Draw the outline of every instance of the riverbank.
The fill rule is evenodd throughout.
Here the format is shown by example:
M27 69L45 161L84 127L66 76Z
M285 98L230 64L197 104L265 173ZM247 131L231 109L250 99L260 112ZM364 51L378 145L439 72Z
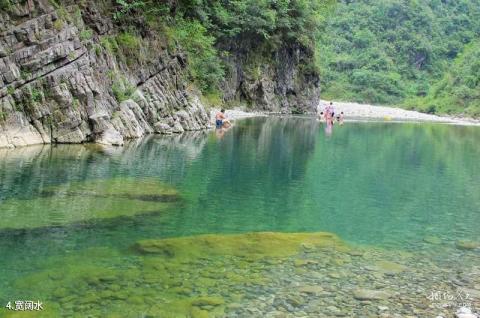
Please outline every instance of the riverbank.
M449 116L441 116L423 113L395 107L379 106L347 102L339 102L333 101L334 108L336 113L344 112L346 121L361 121L366 120L371 121L375 121L412 122L433 122L458 125L480 125L480 120L471 118L464 118ZM257 111L251 112L236 108L226 110L225 114L228 119L233 121L241 119L261 116L280 115L277 113L273 113ZM212 126L215 121L215 114L220 110L215 108L210 110L210 115ZM318 107L321 111L330 101L321 100Z
M462 118L450 116L441 116L422 113L415 111L407 110L395 107L377 106L367 104L363 104L346 102L337 102L333 101L334 108L336 113L344 112L346 120L355 120L362 119L360 120L405 121L436 122L460 125L480 125L480 120L469 118ZM330 101L320 100L319 109L323 109Z
M269 114L268 113L256 111L250 112L244 111L240 109L236 108L234 109L229 109L225 110L225 115L229 120L233 120L233 121L246 118L257 117L262 116L266 116ZM210 120L213 126L215 123L215 115L221 110L216 108L213 108L209 110L210 114Z

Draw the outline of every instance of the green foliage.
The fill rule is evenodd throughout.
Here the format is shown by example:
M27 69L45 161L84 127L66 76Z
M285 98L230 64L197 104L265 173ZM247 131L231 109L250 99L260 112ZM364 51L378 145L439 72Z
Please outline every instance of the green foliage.
M14 103L14 105L13 105L16 111L18 111L23 112L24 108L24 107L22 103Z
M55 9L59 9L60 8L60 4L55 0L49 0L49 2Z
M480 41L476 41L466 46L464 52L458 55L441 80L432 86L426 97L412 98L406 101L406 105L411 108L431 113L444 113L455 114L459 113L474 117L480 117Z
M13 5L12 0L0 0L0 9L7 11L10 11Z
M145 6L145 2L136 0L131 1L119 0L115 0L116 6L116 10L113 15L114 20L118 21L123 19L128 15L134 11L138 10L139 9L143 9Z
M53 22L53 26L57 32L58 31L59 31L63 29L64 23L62 19L58 19Z
M13 95L15 91L15 88L11 85L7 87L7 94L9 95Z
M470 0L453 1L429 0L363 0L355 1L341 0L338 5L317 45L319 54L317 60L321 66L323 98L386 104L402 104L405 100L424 96L432 89L432 85L441 79L465 44L480 36L480 7L478 1ZM444 107L433 107L435 111Z
M243 38L250 37L254 40L268 40L278 44L282 41L292 41L299 42L306 46L313 46L316 37L320 32L328 10L335 1L331 0L314 1L310 0L247 0L229 1L185 0L179 2L176 11L183 16L197 19L202 22L207 29L213 32L215 38L225 38L229 39L237 37Z
M217 92L212 92L210 93L206 93L201 96L201 100L204 105L208 107L218 107L222 106L223 102L219 93Z
M72 106L74 110L78 110L79 106L80 106L80 102L79 99L74 97L72 102Z
M96 56L100 56L102 52L102 46L98 44L94 44L94 51L96 55Z
M110 53L112 54L116 54L118 52L119 48L118 44L115 37L111 36L103 36L100 40L101 45Z
M36 102L41 102L43 99L43 95L42 91L36 88L32 88L30 93L31 95L31 101Z
M214 93L218 88L218 84L224 75L224 70L222 66L216 50L214 46L215 38L209 35L206 28L197 20L187 20L178 18L175 22L175 25L167 28L167 34L186 51L188 59L190 74L193 80L202 92L207 93Z
M136 87L131 84L126 78L119 74L116 74L116 79L113 81L112 86L112 92L118 102L120 103L131 98L134 93L136 89Z
M20 72L20 77L24 80L28 80L31 76L32 74L31 73L27 71L22 69Z
M120 47L126 50L135 50L139 49L140 45L140 41L134 34L126 32L125 32L116 36L116 41Z
M84 41L87 40L91 39L93 35L93 30L89 29L85 29L81 31L79 35L80 40Z

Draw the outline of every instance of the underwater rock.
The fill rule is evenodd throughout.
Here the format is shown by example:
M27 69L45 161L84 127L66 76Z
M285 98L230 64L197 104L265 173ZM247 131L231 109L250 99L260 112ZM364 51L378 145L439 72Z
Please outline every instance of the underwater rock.
M317 286L311 285L313 286L303 286L297 289L301 293L314 294L314 295L322 293L324 290L321 286Z
M168 209L179 199L178 192L171 187L157 181L147 180L136 180L109 179L74 183L49 188L38 196L28 199L8 199L0 202L0 219L1 217L0 229L28 229L52 226L62 226L74 223L87 222L100 219L107 219L119 217L129 217L137 215L162 212Z
M388 261L379 261L375 263L375 267L378 271L388 275L392 275L397 274L404 272L407 268L406 266L396 263Z
M458 249L467 250L472 250L476 249L480 247L480 243L479 242L464 240L460 240L456 242L456 246Z
M166 257L185 258L189 259L196 258L200 258L206 255L232 255L254 260L266 257L286 257L300 252L302 248L302 244L307 243L312 245L316 248L330 248L341 251L347 251L348 247L336 235L324 232L312 233L285 233L260 232L237 235L203 235L188 237L161 239L153 239L138 241L133 247L142 254L157 254Z
M224 302L223 298L219 297L212 296L210 297L200 297L195 299L190 303L195 306L201 306L199 307L206 306L218 306L224 304Z
M289 304L294 307L299 307L306 303L305 302L305 301L301 296L297 295L289 295L288 297L287 295L286 302Z
M347 254L351 256L355 256L359 257L364 256L365 253L363 251L357 250L351 249L353 250L348 251Z
M422 240L425 242L430 244L434 244L436 245L441 244L442 240L438 237L434 236L427 236Z
M376 290L360 289L356 289L358 290L354 290L353 295L354 298L358 300L385 300L391 297L391 295L389 292Z

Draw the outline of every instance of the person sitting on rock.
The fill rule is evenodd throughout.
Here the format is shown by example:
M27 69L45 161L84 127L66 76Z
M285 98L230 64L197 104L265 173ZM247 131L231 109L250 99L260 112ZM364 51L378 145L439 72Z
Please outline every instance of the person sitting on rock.
M216 128L220 128L224 127L227 128L231 126L231 122L226 118L224 109L221 109L221 111L217 113L215 117L216 122Z

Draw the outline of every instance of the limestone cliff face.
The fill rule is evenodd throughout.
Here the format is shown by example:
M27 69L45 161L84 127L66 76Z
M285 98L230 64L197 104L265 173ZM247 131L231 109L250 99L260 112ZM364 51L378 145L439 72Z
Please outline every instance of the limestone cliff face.
M134 54L128 50L129 41L125 40L126 48L118 47L118 43L111 40L127 32L112 20L112 3L101 1L8 0L0 3L0 148L45 143L80 143L92 141L105 144L122 145L126 139L136 138L153 133L177 133L189 130L200 130L209 127L209 117L200 101L197 91L189 88L185 56L177 50L171 50L158 33L151 31L142 20L134 26L141 35ZM246 104L253 109L289 113L312 113L319 99L319 77L305 67L313 59L312 52L296 44L282 44L274 50L263 52L251 38L249 41L226 41L218 45L220 50L229 53L225 60L227 67L226 78L222 86L225 102L235 106Z
M282 43L279 48L272 49L255 43L261 43L248 38L220 45L221 50L229 52L225 60L227 66L226 79L223 85L224 98L227 103L245 103L253 109L285 113L314 113L320 97L320 83L318 74L308 66L313 65L313 52L297 43Z
M209 118L195 93L187 91L185 81L185 59L182 55L170 53L153 34L145 34L149 47L142 46L150 56L143 61L133 58L121 58L100 43L116 32L109 15L105 13L92 2L81 9L75 4L56 8L47 0L31 0L20 2L0 11L0 147L12 147L41 143L80 143L90 141L108 144L121 145L125 139L139 137L151 133L168 133L204 129L209 125Z

